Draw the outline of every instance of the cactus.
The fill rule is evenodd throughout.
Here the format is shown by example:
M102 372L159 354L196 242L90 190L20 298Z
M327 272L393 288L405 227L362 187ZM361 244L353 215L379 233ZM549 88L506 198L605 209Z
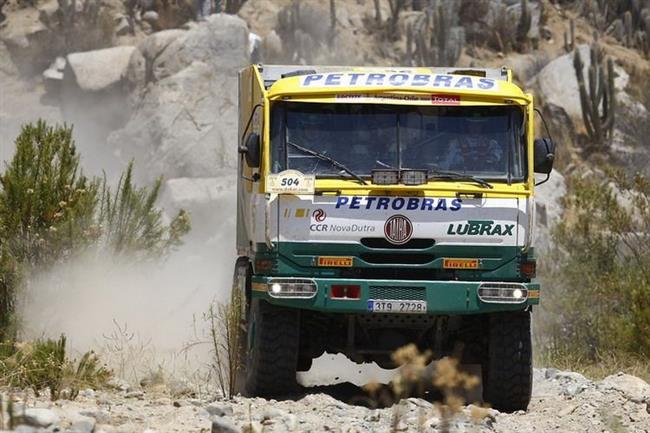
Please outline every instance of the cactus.
M329 40L329 44L330 48L333 48L336 34L336 11L335 0L330 0L330 19Z
M528 0L521 0L521 12L519 21L517 26L516 33L516 38L520 49L524 48L527 44L528 38L528 32L530 31L532 19L530 10L528 4Z
M406 0L389 0L389 4L391 13L389 20L389 32L392 37L396 37L398 32L397 24L398 24L399 17L401 10L405 8L406 4Z
M438 66L452 66L456 64L464 44L464 30L461 26L452 27L452 18L447 8L440 5L434 9L429 9L413 24L407 25L407 47L406 51L407 61L411 64Z
M634 30L632 24L632 14L629 10L624 13L623 24L624 22L624 38L623 42L626 47L631 47L633 43L634 39Z
M616 110L613 63L611 57L604 61L603 54L598 42L597 35L594 33L594 41L590 48L590 58L591 62L588 72L588 88L583 75L584 65L579 50L575 50L574 57L574 66L578 83L583 120L589 137L592 143L598 147L602 147L611 141ZM604 64L606 62L606 73Z
M569 25L569 34L565 30L564 35L564 46L565 50L567 53L573 51L575 48L575 21L571 18Z

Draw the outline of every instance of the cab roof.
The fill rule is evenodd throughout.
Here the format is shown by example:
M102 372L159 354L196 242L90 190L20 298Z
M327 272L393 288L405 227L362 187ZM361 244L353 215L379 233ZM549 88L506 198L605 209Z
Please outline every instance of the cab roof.
M512 83L512 74L508 68L492 69L488 68L420 67L375 67L276 65L256 65L270 99L301 97L316 97L335 94L393 93L443 94L493 98L510 98L522 103L528 102L529 98L519 87Z

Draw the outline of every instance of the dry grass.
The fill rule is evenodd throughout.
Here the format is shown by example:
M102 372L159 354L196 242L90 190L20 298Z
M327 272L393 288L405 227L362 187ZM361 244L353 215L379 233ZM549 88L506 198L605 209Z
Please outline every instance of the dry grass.
M540 367L549 367L556 368L560 370L573 371L580 373L593 380L600 380L610 375L620 372L636 376L650 383L650 360L639 355L615 353L599 353L596 360L590 360L579 355L571 353L555 353L551 354L542 352L535 361L535 364Z
M241 342L240 326L242 317L242 298L240 290L233 290L230 302L226 303L213 303L205 316L209 324L209 334L213 357L211 366L222 394L226 398L230 398L235 395L238 387L238 376L242 367Z

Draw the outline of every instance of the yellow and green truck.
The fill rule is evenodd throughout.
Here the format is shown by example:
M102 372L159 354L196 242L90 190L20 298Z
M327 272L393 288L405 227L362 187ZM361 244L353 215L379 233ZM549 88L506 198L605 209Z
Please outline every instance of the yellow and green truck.
M233 289L244 301L242 390L248 395L272 397L290 393L296 385L296 372L309 370L313 359L325 353L342 353L355 362L374 362L383 367L394 367L390 354L410 342L437 357L458 356L464 363L481 364L484 400L500 410L527 409L532 387L531 314L540 297L533 246L535 172L550 176L556 147L549 138L534 139L533 97L514 84L509 69L453 68L394 68L251 65L239 73L239 144L237 228L237 258Z

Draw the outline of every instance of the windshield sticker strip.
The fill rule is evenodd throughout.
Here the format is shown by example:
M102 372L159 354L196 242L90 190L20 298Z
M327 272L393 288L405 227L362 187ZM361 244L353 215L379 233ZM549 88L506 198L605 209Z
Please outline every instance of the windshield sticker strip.
M391 74L381 73L331 73L327 74L312 74L303 76L301 84L304 87L362 87L385 86L448 89L460 89L492 91L498 91L498 81L490 78L474 77L458 75L430 74L418 74L396 73Z
M388 102L395 101L421 103L430 103L433 105L460 105L461 101L461 95L433 94L429 95L409 94L393 94L387 93L385 94L338 94L335 96L336 100L346 102L353 102L357 103L362 102Z

